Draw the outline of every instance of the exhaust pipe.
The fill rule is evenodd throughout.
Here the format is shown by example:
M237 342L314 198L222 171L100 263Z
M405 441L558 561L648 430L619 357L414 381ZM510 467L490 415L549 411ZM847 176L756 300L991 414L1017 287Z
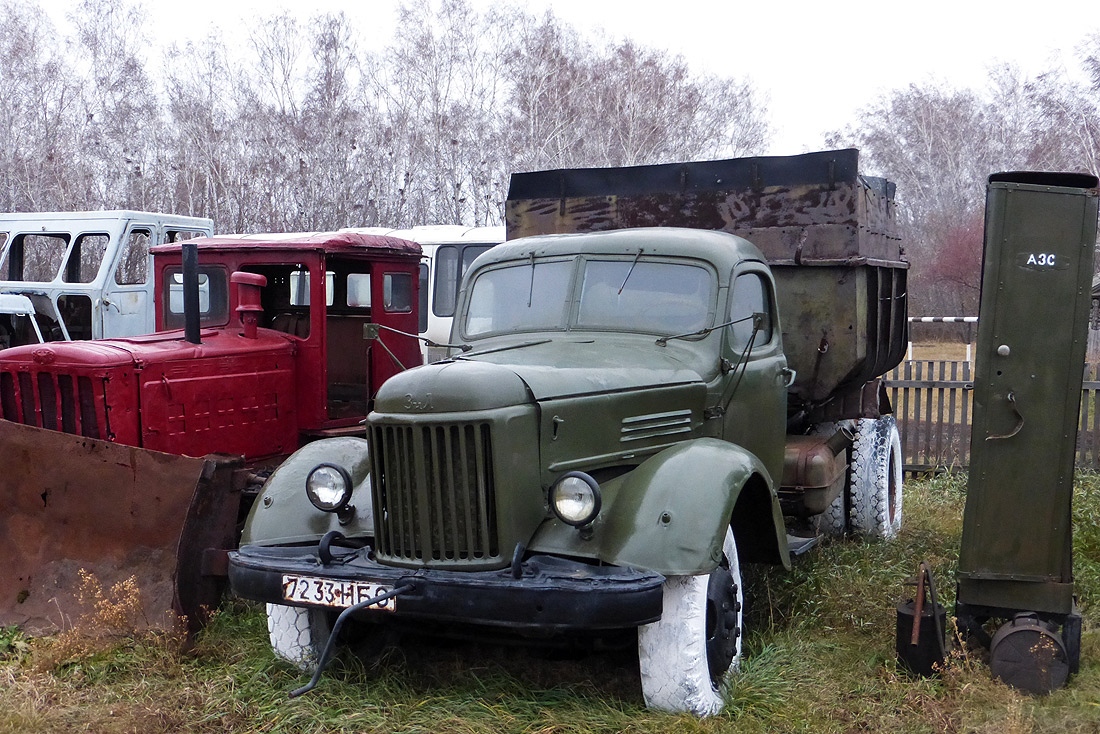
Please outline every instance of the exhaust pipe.
M267 280L265 276L259 274L240 271L231 273L230 281L237 290L236 299L239 305L237 309L243 329L242 336L251 339L256 339L258 323L263 310L261 303L261 289L267 286Z
M200 331L199 293L197 253L197 246L193 243L185 243L181 244L182 252L185 341L194 344L201 344Z

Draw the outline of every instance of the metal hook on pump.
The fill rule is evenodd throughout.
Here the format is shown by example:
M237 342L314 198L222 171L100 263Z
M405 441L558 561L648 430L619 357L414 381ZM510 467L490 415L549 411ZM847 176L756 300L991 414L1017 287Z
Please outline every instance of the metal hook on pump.
M1018 434L1024 425L1025 419L1019 411L1015 399L1015 393L1010 391L1007 395L1006 398L1017 420L1015 427L1009 433L1000 435L991 435L986 437L985 441L1004 439L1010 438Z

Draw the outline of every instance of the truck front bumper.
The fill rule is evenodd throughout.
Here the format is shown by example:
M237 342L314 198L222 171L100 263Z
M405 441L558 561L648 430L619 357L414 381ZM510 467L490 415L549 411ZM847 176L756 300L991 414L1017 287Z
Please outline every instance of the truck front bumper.
M554 556L536 555L523 562L517 579L510 568L492 571L457 571L399 568L381 565L369 558L369 548L341 553L326 565L321 562L317 547L268 547L247 545L229 554L229 579L235 593L245 598L268 603L338 609L341 604L315 605L289 600L283 595L287 576L396 587L408 585L412 588L396 597L394 611L365 610L360 614L379 622L391 616L478 625L498 626L535 633L624 629L656 621L661 617L663 575L621 567L596 566Z

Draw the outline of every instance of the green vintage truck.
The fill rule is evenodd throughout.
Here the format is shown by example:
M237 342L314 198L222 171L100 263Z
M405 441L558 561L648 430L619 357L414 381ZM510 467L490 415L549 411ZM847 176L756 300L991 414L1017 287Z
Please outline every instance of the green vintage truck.
M273 473L247 520L240 550L230 556L230 579L237 594L266 603L274 653L306 669L319 666L339 613L359 635L378 636L386 628L580 642L636 634L643 692L648 706L708 715L722 710L723 686L741 658L742 563L784 564L822 533L891 537L901 525L901 445L879 377L901 360L907 342L905 264L893 225L893 184L859 175L856 150L632 168L537 172L513 176L507 207L509 241L479 256L462 282L448 359L393 376L377 393L364 438L340 438L308 444ZM401 335L371 332L382 343Z

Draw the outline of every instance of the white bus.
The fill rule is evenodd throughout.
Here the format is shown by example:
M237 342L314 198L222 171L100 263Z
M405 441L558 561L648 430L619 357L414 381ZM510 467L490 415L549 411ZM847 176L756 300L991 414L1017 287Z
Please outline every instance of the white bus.
M452 322L461 279L475 258L493 246L505 241L505 226L471 228L459 225L415 226L409 229L369 228L348 228L342 231L391 236L412 241L421 245L423 252L420 279L420 334L437 343L447 343L450 338ZM447 348L421 346L427 363L447 358Z

